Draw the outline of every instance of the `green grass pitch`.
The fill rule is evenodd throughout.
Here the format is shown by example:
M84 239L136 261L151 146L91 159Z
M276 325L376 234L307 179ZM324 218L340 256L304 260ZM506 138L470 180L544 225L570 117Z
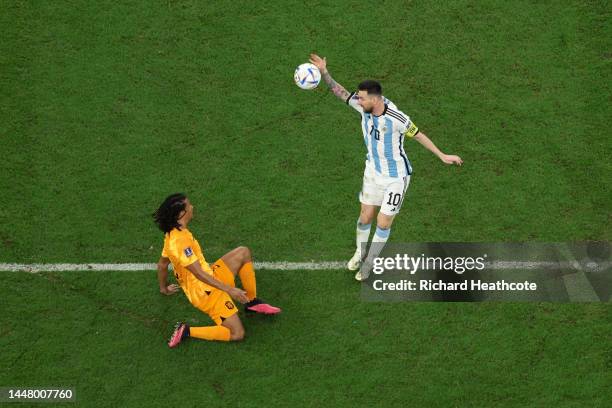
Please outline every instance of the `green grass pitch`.
M293 1L247 2L156 1L152 2L0 1L0 262L156 262L163 241L149 215L167 194L187 192L197 209L192 229L211 261L237 245L248 245L261 261L332 261L348 259L352 253L364 154L356 112L336 100L324 87L302 92L292 82L293 69L313 51L327 57L333 78L351 90L365 77L381 80L384 91L443 151L463 157L464 167L446 167L414 141L405 145L415 171L404 206L391 231L392 242L465 241L469 242L611 240L610 159L611 7L604 1L420 1L353 2L342 0L308 3ZM154 272L94 272L0 273L3 284L0 336L0 386L74 386L81 406L425 406L604 406L609 397L610 304L494 303L361 303L358 286L347 271L258 272L260 294L282 306L285 313L273 319L245 318L247 338L241 345L191 341L171 351L163 343L176 320L207 324L208 318L189 305L184 296L165 297L157 293Z

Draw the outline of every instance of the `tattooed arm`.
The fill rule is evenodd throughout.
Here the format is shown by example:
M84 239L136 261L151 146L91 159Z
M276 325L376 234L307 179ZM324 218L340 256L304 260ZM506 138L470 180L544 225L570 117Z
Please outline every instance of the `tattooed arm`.
M350 94L343 86L339 84L332 78L327 69L326 64L326 58L322 58L315 54L310 54L310 62L316 66L319 70L323 79L326 83L330 89L330 91L340 99L346 101Z

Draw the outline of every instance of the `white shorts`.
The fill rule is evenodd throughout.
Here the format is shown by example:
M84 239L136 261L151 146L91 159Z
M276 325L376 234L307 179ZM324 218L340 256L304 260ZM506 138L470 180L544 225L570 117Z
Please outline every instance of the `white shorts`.
M410 180L410 175L403 177L390 177L384 176L378 173L370 166L366 165L364 172L362 189L359 195L359 199L362 204L377 206L381 207L380 212L386 215L393 216L398 214L403 202Z

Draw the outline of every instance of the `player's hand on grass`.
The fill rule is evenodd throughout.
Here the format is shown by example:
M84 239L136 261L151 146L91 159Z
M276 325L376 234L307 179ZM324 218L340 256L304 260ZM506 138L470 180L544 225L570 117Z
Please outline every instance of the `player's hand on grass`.
M321 72L322 73L326 71L326 57L322 58L318 56L319 55L312 53L314 54L310 54L310 62L316 66Z
M233 287L229 289L228 294L235 300L241 303L247 303L248 299L245 291L234 287Z
M179 285L175 284L171 284L166 286L162 290L160 287L160 292L163 294L167 295L171 295L179 291L180 287Z
M461 166L463 163L463 161L459 156L455 155L443 155L439 158L446 164L455 164Z

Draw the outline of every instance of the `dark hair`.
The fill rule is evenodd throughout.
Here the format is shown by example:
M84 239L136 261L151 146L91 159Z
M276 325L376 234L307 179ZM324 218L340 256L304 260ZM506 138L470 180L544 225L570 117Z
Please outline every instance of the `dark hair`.
M176 228L180 230L180 224L178 223L181 213L186 209L185 201L187 197L182 193L176 193L167 197L159 207L152 215L156 224L158 225L159 229L168 234L172 229Z
M382 94L382 88L380 83L376 81L372 80L365 80L358 85L358 90L360 90L367 91L368 95L376 95L381 96Z

